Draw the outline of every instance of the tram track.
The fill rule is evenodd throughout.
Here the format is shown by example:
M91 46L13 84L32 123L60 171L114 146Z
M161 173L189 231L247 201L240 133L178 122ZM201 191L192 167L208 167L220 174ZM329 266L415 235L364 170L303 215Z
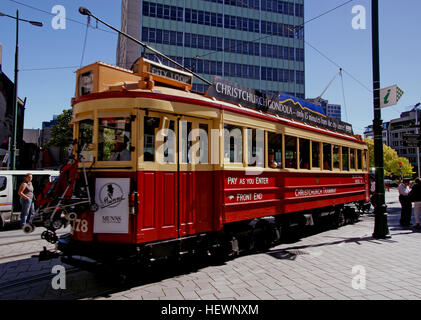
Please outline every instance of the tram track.
M0 290L8 289L22 285L33 283L37 281L40 281L52 278L56 275L51 273L47 273L43 273L36 275L16 280L3 282L4 283L0 283ZM71 269L66 269L66 274L69 274L84 271L78 268L69 268Z
M2 260L6 260L6 259L22 257L23 256L33 255L38 253L39 255L40 251L41 250L37 250L37 251L26 252L19 254L12 255L8 256L0 256L0 261ZM30 256L32 257L34 256Z

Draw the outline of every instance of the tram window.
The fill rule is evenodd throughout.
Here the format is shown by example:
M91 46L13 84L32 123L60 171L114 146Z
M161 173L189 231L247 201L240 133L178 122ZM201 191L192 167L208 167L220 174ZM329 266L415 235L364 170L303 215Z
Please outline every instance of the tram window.
M130 161L131 159L130 143L131 133L131 122L129 118L101 118L99 121L99 133L98 137L99 141L98 146L98 161Z
M356 169L355 164L355 149L350 149L350 168L351 170L355 170Z
M229 163L243 163L242 152L243 154L242 147L243 139L242 134L242 130L240 127L224 124L224 158L229 159Z
M247 129L247 148L248 152L247 161L248 166L255 167L264 167L264 152L265 146L264 135L264 131L262 130L251 129Z
M363 170L366 171L367 171L368 167L367 166L367 159L368 161L367 156L367 152L365 149L363 156Z
M332 158L332 149L331 144L323 143L323 169L326 170L331 170Z
M347 147L342 147L342 167L343 171L349 171L349 148Z
M199 127L199 136L200 160L199 160L201 164L208 164L209 162L209 150L208 152L209 146L209 139L208 141L209 133L209 128L208 124L200 124Z
M166 132L166 137L165 135L163 143L164 151L164 163L175 163L175 149L176 145L175 130L175 122L176 121L172 120L169 123L168 132Z
M83 120L79 122L78 148L79 153L83 150L84 150L82 154L85 160L89 162L93 161L93 126L94 124L93 120Z
M192 132L192 123L187 121L182 121L180 122L181 146L181 163L192 163L192 139L193 141Z
M333 145L333 168L336 169L340 169L340 147L336 145Z
M160 118L152 117L145 117L144 120L144 161L147 162L154 162L155 160L155 143L156 129L158 129L160 124Z
M358 170L362 170L362 152L361 150L357 150L357 166Z
M268 164L269 168L275 169L278 168L282 168L282 135L269 132L268 135Z
M320 168L320 161L321 163L320 154L320 143L318 142L312 142L312 167L315 168Z
M286 168L290 168L297 169L297 137L285 136L285 166Z
M300 145L300 152L299 156L300 160L300 168L303 169L310 169L310 141L306 139L300 139L299 142L300 142L299 147Z

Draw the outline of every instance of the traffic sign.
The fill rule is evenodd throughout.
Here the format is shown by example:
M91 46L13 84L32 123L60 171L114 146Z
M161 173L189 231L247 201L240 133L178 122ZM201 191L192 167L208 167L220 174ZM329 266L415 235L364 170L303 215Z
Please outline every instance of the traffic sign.
M420 146L421 138L420 140L421 136L418 134L404 134L403 137L404 140L403 141L404 146L411 147L418 147Z
M396 85L395 85L380 90L380 96L381 108L384 108L390 106L396 105L404 93L405 92Z

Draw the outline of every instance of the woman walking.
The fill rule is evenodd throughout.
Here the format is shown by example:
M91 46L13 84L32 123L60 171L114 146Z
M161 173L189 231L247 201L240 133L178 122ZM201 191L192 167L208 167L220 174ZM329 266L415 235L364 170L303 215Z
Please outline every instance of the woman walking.
M21 214L21 225L22 227L26 224L31 222L32 215L34 214L34 205L33 201L34 195L34 189L32 183L32 174L27 174L24 179L24 182L20 186L18 192L22 209Z

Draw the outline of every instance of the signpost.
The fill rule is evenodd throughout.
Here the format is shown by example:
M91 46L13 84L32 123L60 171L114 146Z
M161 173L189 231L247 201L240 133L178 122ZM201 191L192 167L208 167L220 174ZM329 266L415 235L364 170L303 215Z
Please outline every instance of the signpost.
M395 85L380 90L380 103L381 101L380 107L383 108L391 106L396 105L404 93L405 92L396 85Z

